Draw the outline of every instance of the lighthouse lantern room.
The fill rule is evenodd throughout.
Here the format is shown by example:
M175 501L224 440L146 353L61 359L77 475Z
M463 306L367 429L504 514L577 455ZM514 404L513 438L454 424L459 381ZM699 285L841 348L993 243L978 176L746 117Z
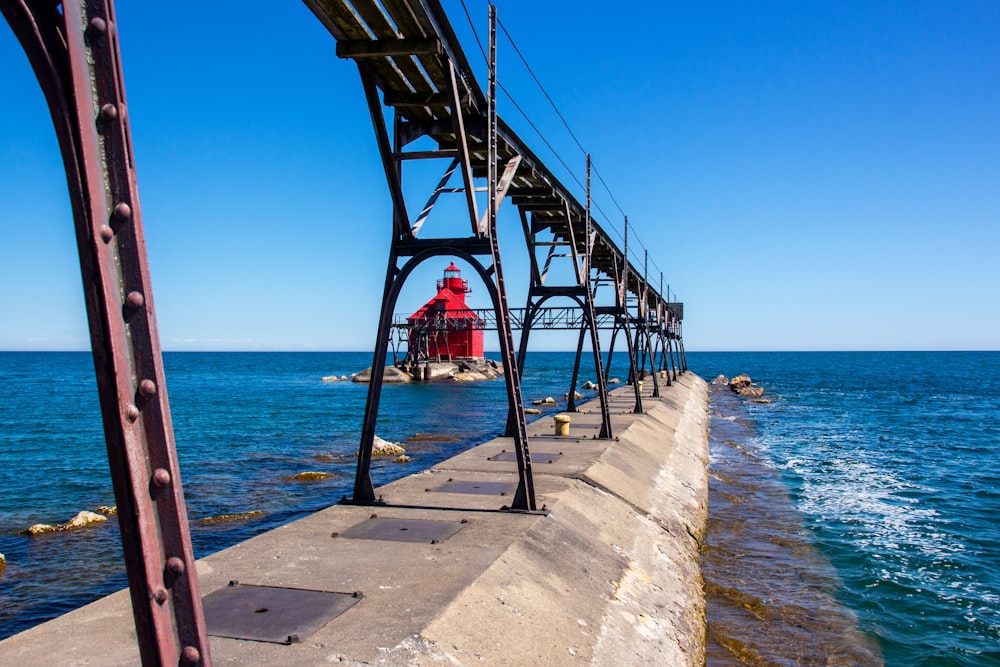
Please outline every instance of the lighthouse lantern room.
M444 277L437 281L437 294L422 307L407 318L409 330L408 359L413 360L429 359L439 361L450 361L462 358L480 358L484 357L482 320L466 305L465 295L471 291L467 280L462 280L460 269L452 262L444 271Z

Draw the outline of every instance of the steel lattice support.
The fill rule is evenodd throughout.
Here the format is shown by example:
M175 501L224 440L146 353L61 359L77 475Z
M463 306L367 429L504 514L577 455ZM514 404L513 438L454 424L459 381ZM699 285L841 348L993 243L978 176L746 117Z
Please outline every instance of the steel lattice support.
M383 381L381 370L385 363L393 322L393 311L403 284L414 268L431 257L445 255L461 257L477 271L489 291L494 308L507 388L509 409L515 421L514 441L519 481L510 510L534 511L536 506L519 373L513 348L512 328L496 231L496 212L522 160L517 154L508 160L502 177L497 175L496 116L493 100L495 72L492 66L489 106L485 115L468 100L466 83L457 76L454 62L443 55L437 65L449 72L449 90L439 102L450 111L447 129L456 146L416 152L403 150L407 144L432 132L442 132L443 121L431 123L403 119L399 108L418 104L408 99L392 100L387 93L379 101L379 88L383 75L369 61L384 54L375 45L338 49L340 55L357 61L393 205L392 237L365 411L352 502L360 504L377 503L370 468ZM445 173L417 218L411 221L403 193L403 163L410 160L442 159L450 160ZM418 238L439 196L446 192L465 192L472 235L468 237ZM479 216L473 180L473 170L486 166L489 190L488 209L483 217ZM477 162L466 129L474 126L486 129L487 151L478 141L475 150L486 155ZM462 176L462 186L452 189L446 187L456 171ZM392 134L385 118L392 106ZM488 266L479 260L488 257Z
M2 0L0 9L24 48L45 95L55 127L66 172L74 219L100 402L141 659L145 665L211 664L178 466L158 338L133 161L114 10L111 0L91 0L63 4L24 0Z
M603 368L593 294L589 278L591 262L591 235L589 213L590 160L587 156L588 205L584 219L586 239L578 240L574 230L573 215L568 202L562 202L566 218L566 236L562 238L550 233L549 225L528 219L528 215L521 206L519 212L530 261L530 281L517 360L519 372L523 373L531 329L544 303L550 299L559 297L572 299L580 306L582 313L580 330L567 401L566 412L576 412L575 395L584 342L589 332L597 381L602 423L598 438L613 438L606 379ZM574 283L571 285L546 285L550 267L555 259L570 260ZM514 416L509 414L506 435L511 436L515 427ZM539 266L538 251L547 247L544 265ZM542 193L542 197L551 198L554 194L550 191ZM537 198L521 198L522 203ZM581 253L580 240L584 246Z
M651 333L654 328L655 324L649 308L650 294L648 282L648 250L644 255L644 265L642 281L642 287L639 297L638 315L640 322L640 330L642 334L643 358L642 364L643 369L648 359L653 386L652 397L660 397L659 387L655 364L655 352Z
M631 331L632 317L629 311L628 302L630 291L630 264L628 260L628 220L627 215L624 220L624 232L621 270L616 264L615 268L617 324L624 332L627 345L630 366L629 377L634 390L635 403L633 413L643 413L642 395L639 386L639 367L636 346L633 342Z

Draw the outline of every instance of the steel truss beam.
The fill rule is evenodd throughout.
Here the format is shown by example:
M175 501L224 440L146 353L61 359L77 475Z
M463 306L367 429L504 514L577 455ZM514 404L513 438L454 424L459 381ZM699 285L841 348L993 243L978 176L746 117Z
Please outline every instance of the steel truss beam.
M26 0L0 0L0 10L24 48L47 100L64 163L72 207L100 402L141 661L146 665L209 665L210 657L176 453L154 311L130 135L113 3L109 0L63 3Z

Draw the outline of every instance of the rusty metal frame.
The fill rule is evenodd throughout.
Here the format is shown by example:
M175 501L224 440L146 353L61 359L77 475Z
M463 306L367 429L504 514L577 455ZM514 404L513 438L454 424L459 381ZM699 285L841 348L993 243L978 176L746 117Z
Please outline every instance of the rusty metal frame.
M97 383L141 661L146 665L178 664L207 665L211 663L180 477L154 311L134 165L113 2L109 0L59 3L25 0L1 0L0 9L26 53L47 100L64 163L74 220Z

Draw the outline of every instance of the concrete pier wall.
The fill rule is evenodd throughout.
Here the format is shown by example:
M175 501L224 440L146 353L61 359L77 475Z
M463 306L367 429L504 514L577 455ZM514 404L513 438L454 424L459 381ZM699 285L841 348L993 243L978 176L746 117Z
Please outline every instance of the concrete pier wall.
M492 664L701 665L704 661L705 615L698 546L706 524L708 478L707 386L700 378L688 373L654 400L645 386L645 415L631 415L632 389L624 386L611 395L616 441L595 440L601 419L595 402L572 414L569 437L554 436L551 418L529 425L536 494L546 513L524 514L497 511L517 485L514 463L500 459L513 448L510 439L497 438L433 467L380 488L386 507L334 506L198 561L202 593L208 596L237 579L241 584L364 594L352 607L288 645L211 636L211 648L215 664L256 665L381 664ZM138 663L127 591L123 591L1 642L0 665L121 665ZM444 521L458 532L435 543L352 538L363 522L390 519ZM474 487L493 490L490 494L467 492Z

